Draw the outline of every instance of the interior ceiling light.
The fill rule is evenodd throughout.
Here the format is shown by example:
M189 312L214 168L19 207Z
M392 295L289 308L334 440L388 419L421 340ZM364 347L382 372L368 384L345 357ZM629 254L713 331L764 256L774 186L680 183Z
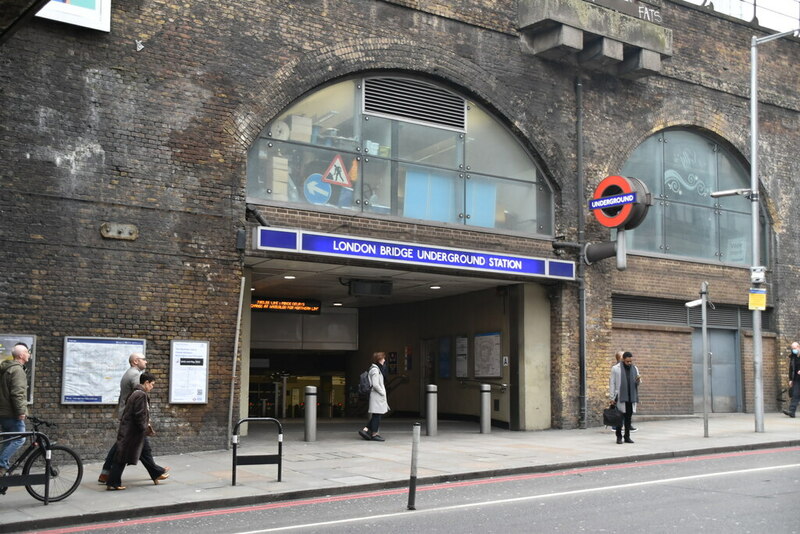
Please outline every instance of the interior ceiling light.
M284 279L289 280L293 280L297 278L293 275L286 275L285 274Z
M334 302L331 304L335 307L339 307L343 306L343 303L341 302Z
M437 285L431 285L429 288L432 290L436 290L441 289L441 286Z
M255 287L251 287L250 289L251 291L255 291Z

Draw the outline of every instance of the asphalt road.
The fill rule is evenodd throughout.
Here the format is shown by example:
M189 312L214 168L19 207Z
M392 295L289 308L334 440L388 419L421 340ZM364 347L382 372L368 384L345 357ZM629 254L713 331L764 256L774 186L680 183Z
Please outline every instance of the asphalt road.
M163 516L134 518L118 522L88 525L43 531L52 534L73 532L195 534L210 532L219 533L316 532L335 533L368 532L389 533L410 532L453 533L584 532L657 533L661 532L756 533L800 533L800 520L795 512L800 502L800 448L793 447L640 462L422 486L418 487L414 499L416 510L408 510L408 489L367 492Z

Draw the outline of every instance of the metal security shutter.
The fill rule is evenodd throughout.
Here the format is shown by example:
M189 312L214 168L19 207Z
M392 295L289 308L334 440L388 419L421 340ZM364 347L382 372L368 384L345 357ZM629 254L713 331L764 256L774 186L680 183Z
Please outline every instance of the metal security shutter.
M614 320L636 322L687 325L687 313L683 302L621 296L614 296L612 300L612 316Z
M461 131L465 131L466 117L466 103L464 99L440 87L412 79L396 78L369 78L364 81L363 113L375 114L401 120L432 124Z

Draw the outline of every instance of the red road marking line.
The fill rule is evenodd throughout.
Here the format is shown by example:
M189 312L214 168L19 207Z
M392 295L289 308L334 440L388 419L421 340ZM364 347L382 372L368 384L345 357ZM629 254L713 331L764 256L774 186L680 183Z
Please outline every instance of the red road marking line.
M35 531L39 534L67 534L116 527L116 528L179 520L292 507L403 494L407 492L407 487L398 489L368 492L300 500L285 501L260 505L175 514L143 519L117 521L84 526ZM417 491L430 491L460 487L464 487L570 475L635 467L645 467L706 460L800 451L800 447L787 447L785 448L747 451L655 460L649 461L571 469L557 472L513 475L484 479L434 484L418 487Z

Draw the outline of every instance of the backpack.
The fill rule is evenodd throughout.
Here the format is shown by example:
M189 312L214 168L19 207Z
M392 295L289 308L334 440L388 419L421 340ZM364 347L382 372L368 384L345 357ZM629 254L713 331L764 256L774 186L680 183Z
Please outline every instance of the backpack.
M372 387L369 375L369 369L360 374L359 380L358 391L359 395L367 395L371 392Z

